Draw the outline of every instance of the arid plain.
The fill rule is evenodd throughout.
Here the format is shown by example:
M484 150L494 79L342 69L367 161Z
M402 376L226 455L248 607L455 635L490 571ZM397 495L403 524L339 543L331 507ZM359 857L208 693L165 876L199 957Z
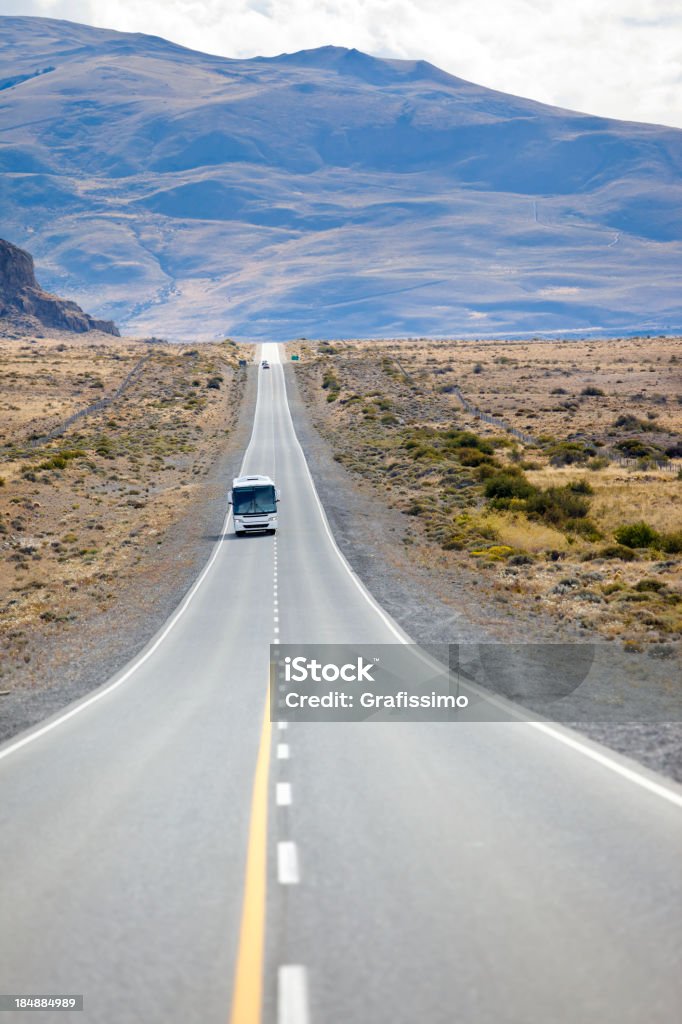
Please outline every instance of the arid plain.
M415 524L408 540L412 558L437 574L457 568L477 585L481 598L549 614L636 650L657 643L662 655L682 631L682 461L681 344L678 338L622 338L606 340L467 341L299 342L288 347L301 357L298 376L317 425L333 446L336 459L375 489L381 500L411 515Z
M164 547L170 527L195 513L207 500L210 468L228 445L247 375L238 368L239 348L234 343L175 346L88 333L80 336L46 329L38 336L27 335L0 339L0 648L2 655L0 688L21 684L44 685L45 666L38 653L43 642L64 640L65 659L88 623L129 598L131 585L152 594L165 578L182 575L182 556L174 549L170 565ZM47 436L79 411L87 411L55 437Z

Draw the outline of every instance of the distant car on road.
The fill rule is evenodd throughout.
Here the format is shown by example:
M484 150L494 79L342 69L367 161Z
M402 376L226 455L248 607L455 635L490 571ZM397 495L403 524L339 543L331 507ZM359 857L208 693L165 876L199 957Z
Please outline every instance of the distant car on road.
M232 508L234 521L235 533L240 534L252 532L275 532L278 524L277 505L280 495L271 478L261 475L251 475L233 479L233 486L228 498Z
M270 363L266 360L262 360L261 364L261 368L264 369L269 369L270 367Z

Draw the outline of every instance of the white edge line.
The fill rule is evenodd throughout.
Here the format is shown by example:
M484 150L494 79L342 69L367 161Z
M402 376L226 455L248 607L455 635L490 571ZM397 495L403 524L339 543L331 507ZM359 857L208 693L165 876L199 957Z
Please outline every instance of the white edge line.
M310 1018L309 1015L306 968L300 965L283 965L278 968L277 987L277 1024L308 1024Z
M222 547L222 537L228 532L232 512L229 507L221 528L221 539L216 542L214 549L206 565L161 632L146 650L126 669L120 677L98 689L90 696L82 700L47 723L30 731L17 741L11 741L0 749L0 760L13 753L46 734L83 711L114 691L126 681L152 656L188 608L215 562ZM239 475L243 475L243 468L253 443L261 395L260 378L258 378L258 387L251 435L242 459Z
M655 780L644 775L639 772L620 763L597 749L587 745L578 738L578 734L572 734L541 722L526 722L526 724L552 737L560 742L636 784L650 791L667 800L678 807L682 807L682 794Z
M567 728L566 733L543 723L522 720L523 724L533 727L634 783L682 808L682 795L679 791L645 776L581 741L579 734L570 732ZM327 517L320 499L304 452L294 426L287 393L283 364L280 363L285 397L285 404L295 441L301 453L303 462L322 521L325 530L337 556L362 595L401 643L410 644L415 643L381 608L354 571L338 546L329 525Z

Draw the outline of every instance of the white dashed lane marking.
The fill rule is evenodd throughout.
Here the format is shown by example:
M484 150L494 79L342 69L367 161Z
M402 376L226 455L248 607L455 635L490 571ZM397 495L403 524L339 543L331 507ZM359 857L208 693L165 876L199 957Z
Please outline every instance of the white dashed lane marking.
M279 883L285 885L294 885L300 883L300 873L297 844L291 841L280 841L277 845L277 856L278 878Z
M290 754L289 745L285 743L279 743L277 746L277 759L281 760L285 760L289 759Z
M287 782L278 782L276 789L276 801L278 806L289 806L292 802L292 795L291 784Z
M309 1024L309 1016L306 968L300 965L283 965L278 969L277 988L277 1024Z

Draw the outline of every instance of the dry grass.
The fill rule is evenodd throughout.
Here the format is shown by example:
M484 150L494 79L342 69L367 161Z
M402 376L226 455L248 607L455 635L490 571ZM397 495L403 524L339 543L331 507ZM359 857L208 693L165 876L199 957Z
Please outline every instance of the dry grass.
M619 526L644 519L655 529L663 533L682 526L682 488L674 473L668 471L625 467L615 464L596 471L582 470L571 467L556 468L549 466L527 472L528 480L540 487L560 486L579 481L585 481L594 489L594 495L591 501L590 516L604 536L610 538Z
M496 535L500 543L507 545L518 551L539 555L548 550L567 552L570 546L567 536L559 530L538 522L531 521L519 514L500 512L486 512L481 520L488 524Z
M610 534L619 526L643 519L661 533L682 527L682 488L679 481L667 473L635 472L628 474L616 470L599 473L599 479L595 487L595 496L592 502L595 520L603 527L605 533Z

